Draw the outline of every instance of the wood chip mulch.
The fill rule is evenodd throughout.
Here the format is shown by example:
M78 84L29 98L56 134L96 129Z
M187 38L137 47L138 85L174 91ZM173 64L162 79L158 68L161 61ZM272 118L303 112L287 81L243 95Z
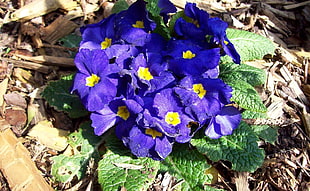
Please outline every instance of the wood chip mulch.
M92 177L96 172L90 172L87 177L80 181L74 180L66 184L54 182L51 173L51 157L63 152L39 143L40 136L35 138L28 135L32 127L42 121L47 121L50 126L65 133L76 130L76 121L72 121L68 116L49 107L45 101L39 95L48 81L55 80L74 71L74 63L69 51L76 51L78 47L66 48L58 40L71 33L79 34L79 27L89 23L95 23L108 16L111 12L114 2L102 0L51 0L47 1L37 0L0 0L0 160L0 191L21 190L31 190L33 183L44 190L99 190ZM310 57L310 1L262 0L225 0L221 1L211 0L196 0L197 5L206 10L213 16L217 16L229 23L230 27L250 31L264 36L272 40L278 46L275 55L264 59L245 63L263 69L267 72L267 81L265 85L256 88L268 109L268 116L272 119L264 121L252 121L252 123L273 125L278 127L278 140L273 144L261 141L258 145L266 151L266 157L263 166L253 173L230 171L228 162L223 161L213 164L219 173L218 180L214 182L213 186L227 190L302 191L310 190L310 143L310 81L309 77L310 71L309 61ZM156 180L149 190L173 190L178 182L167 173L158 175ZM174 4L180 8L184 7L186 0L171 0ZM27 119L31 110L36 114L28 125ZM11 157L19 158L13 162ZM17 147L20 152L13 152Z

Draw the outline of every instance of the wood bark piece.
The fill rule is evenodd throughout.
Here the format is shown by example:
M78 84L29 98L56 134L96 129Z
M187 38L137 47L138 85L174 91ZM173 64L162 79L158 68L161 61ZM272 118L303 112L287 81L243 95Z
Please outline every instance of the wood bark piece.
M35 70L42 73L47 74L51 71L51 68L48 66L47 66L40 64L37 63L24 61L11 59L4 58L0 58L3 60L1 61L5 61L13 64L15 67L19 67L28 69Z
M16 137L10 129L6 129L6 130L0 133L0 168L3 174L7 180L12 191L51 191L53 190L50 185L48 185L31 159L28 150L18 141Z
M17 54L14 56L16 56L23 59L34 62L39 63L46 65L51 65L63 67L75 67L74 60L73 58L59 57L43 55L39 56L26 56Z
M77 28L79 27L78 25L64 17L65 16L59 16L55 21L48 26L43 29L42 30L42 39L50 43L51 44L53 44L58 40L63 37L64 37L72 32Z
M310 1L307 1L299 3L288 5L282 7L287 10L292 9L298 8L299 7L304 6L308 4L310 4Z
M59 8L61 8L67 10L72 10L78 6L77 2L72 0L36 0L22 7L11 14L11 21L23 21L31 19L36 17L41 16L58 9Z
M280 68L280 73L289 84L288 88L289 87L290 87L301 101L306 105L310 105L310 103L305 95L297 83L294 79L290 72L285 65Z

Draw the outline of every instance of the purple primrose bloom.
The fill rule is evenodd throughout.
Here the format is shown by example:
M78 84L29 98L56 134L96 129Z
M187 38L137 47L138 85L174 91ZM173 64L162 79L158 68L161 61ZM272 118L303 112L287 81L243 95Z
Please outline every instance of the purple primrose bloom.
M180 86L175 88L175 91L179 96L183 103L187 107L186 111L195 117L201 125L205 125L204 124L208 118L215 115L221 110L221 108L225 105L230 103L232 88L219 79L199 78L186 77L180 81Z
M139 113L143 110L141 105L139 103L132 99L127 100L125 99L117 99L112 101L108 104L104 106L104 108L98 111L93 112L90 117L92 121L92 125L94 129L96 135L101 135L107 131L109 129L115 125L116 125L116 135L120 138L125 135L127 135L130 129L134 126L137 115Z
M115 30L114 26L115 18L115 14L112 15L108 17L109 18L104 19L98 23L90 24L86 26L81 28L82 37L82 41L80 43L80 49L91 49L89 50L98 49L106 49L110 47L117 39L115 39Z
M191 130L188 125L190 121L194 121L189 116L185 114L183 108L179 99L173 91L172 89L165 89L155 95L154 100L153 106L157 112L157 118L161 120L159 128L160 127L162 132L172 137L175 137L176 142L184 143L189 141L191 137L190 134Z
M138 46L143 46L148 38L149 34L149 32L153 31L156 27L156 24L149 18L148 13L146 9L146 4L147 3L142 0L137 0L136 2L131 5L128 9L119 13L117 18L116 21L116 31L117 36L121 36L119 37L124 40L128 43Z
M227 27L228 29L228 24L220 19L218 18L212 18L208 20L208 35L211 35L211 40L210 38L211 43L219 44L223 49L225 53L226 54L232 58L235 63L240 64L240 56L236 50L234 46L229 40L227 37L226 32Z
M171 138L170 138L166 136L162 133L154 129L150 128L143 128L136 126L135 126L130 130L129 135L125 140L126 140L126 144L130 149L132 153L138 157L149 157L155 160L162 160L164 159L171 153L172 149L172 143Z
M109 64L109 60L107 56L103 50L93 50L83 49L75 56L75 63L78 70L75 76L73 84L72 92L77 92L81 99L86 109L90 111L94 111L102 109L104 106L116 96L117 90L116 86L117 84L117 79L113 79L111 76L116 73L120 71L120 69L117 65L113 64Z
M206 40L205 39L205 37L207 33L207 30L209 15L207 12L197 8L195 3L186 3L184 11L185 15L192 19L192 22L188 22L183 18L182 17L178 19L177 20L174 27L176 33L180 36L182 36L197 42Z
M168 45L167 55L168 57L168 66L171 71L177 75L182 77L188 75L197 76L201 75L209 70L217 67L219 62L220 56L220 48L208 49L204 49L199 46L191 41L187 40L171 40Z

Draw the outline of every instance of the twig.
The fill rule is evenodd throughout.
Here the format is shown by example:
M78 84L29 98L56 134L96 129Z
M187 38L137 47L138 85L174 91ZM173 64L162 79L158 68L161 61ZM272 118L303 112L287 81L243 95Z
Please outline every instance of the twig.
M304 6L308 4L310 4L310 1L305 1L307 2L303 2L295 4L283 6L283 8L287 10L292 9L298 8L299 7Z
M11 63L15 66L28 69L35 70L45 74L51 73L49 72L53 69L49 66L47 66L40 64L32 62L17 60L6 58L1 58L2 60L3 61Z
M28 56L17 54L14 55L22 59L45 65L59 66L62 67L75 67L74 60L75 59L63 57L47 56L48 55L35 56Z

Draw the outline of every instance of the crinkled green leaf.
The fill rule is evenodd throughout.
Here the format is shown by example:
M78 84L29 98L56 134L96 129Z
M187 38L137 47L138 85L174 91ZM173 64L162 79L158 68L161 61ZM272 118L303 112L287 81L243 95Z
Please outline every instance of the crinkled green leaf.
M263 84L266 82L266 74L264 70L251 66L244 64L240 64L240 65L233 63L227 63L225 64L220 64L220 78L224 80L226 82L237 80L241 80L245 81L253 86L255 86Z
M150 14L155 17L158 16L160 16L160 8L158 6L158 0L144 0L147 2L146 7Z
M118 13L124 10L127 10L129 6L126 0L117 0L114 4L113 9L112 7L111 13Z
M57 81L51 81L44 90L41 95L48 103L56 109L60 111L64 111L68 113L68 115L72 118L76 118L88 115L88 113L82 104L78 96L74 94L71 94L70 91L72 84L73 75L71 75L63 78Z
M232 96L231 100L237 103L242 108L257 112L266 112L267 110L256 90L255 90L253 86L246 82L241 80L237 80L233 81L224 81L233 88Z
M240 55L241 59L241 61L246 61L258 59L262 59L265 55L269 54L273 54L275 49L275 46L272 41L260 35L253 33L241 30L234 29L228 28L226 31L228 39L233 43L237 51ZM226 56L222 58L223 63L224 62L231 62L232 59L227 56Z
M250 125L250 126L257 135L260 138L272 144L274 144L277 139L278 135L278 128L276 127L271 127L268 125ZM247 110L242 113L242 118L245 119L267 119L267 114L265 113L252 112L252 111Z
M98 153L97 148L102 141L102 138L94 135L93 129L90 125L90 121L82 124L78 132L71 133L68 137L68 142L73 149L75 153L71 156L69 156L62 154L52 157L53 162L51 170L52 174L56 180L65 183L70 181L76 176L79 180L84 176L88 165L91 158L98 159Z
M98 169L98 181L101 186L102 190L107 191L115 191L124 188L128 191L135 191L146 190L154 180L160 165L159 162L149 158L137 158L131 155L128 149L124 147L120 140L117 139L114 135L110 135L110 137L106 141L107 152L104 154L103 159L99 161Z
M245 122L241 122L238 128L234 130L233 134L228 136L224 136L218 139L203 138L199 139L192 139L191 142L198 150L200 152L204 154L213 161L226 160L232 162L232 169L237 171L241 171L254 172L257 168L261 166L264 160L264 151L258 147L258 143L259 139L252 129Z
M174 149L172 153L162 162L161 167L161 171L168 171L172 175L180 181L184 181L183 182L178 189L184 191L191 190L195 191L204 190L219 190L206 185L211 183L212 179L213 178L211 174L206 174L205 171L211 167L207 162L205 157L196 150L191 149L186 145L174 145Z

